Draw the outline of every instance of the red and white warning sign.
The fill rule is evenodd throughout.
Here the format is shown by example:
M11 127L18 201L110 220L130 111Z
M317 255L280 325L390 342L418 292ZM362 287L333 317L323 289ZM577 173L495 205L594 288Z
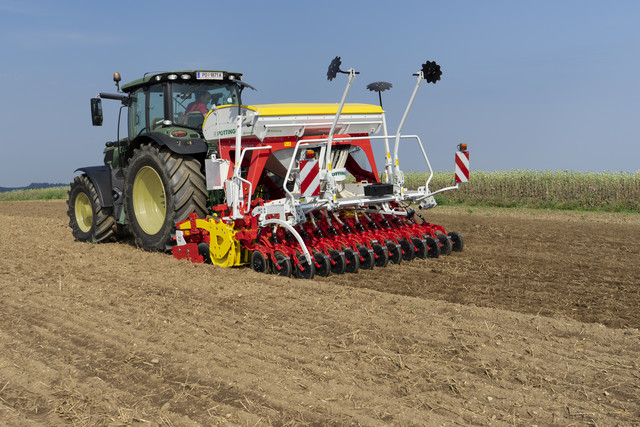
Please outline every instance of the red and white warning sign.
M315 160L300 160L299 164L301 185L301 195L304 197L310 197L319 196L320 192L320 179L318 162Z
M455 183L461 183L469 181L469 151L457 151L455 157Z

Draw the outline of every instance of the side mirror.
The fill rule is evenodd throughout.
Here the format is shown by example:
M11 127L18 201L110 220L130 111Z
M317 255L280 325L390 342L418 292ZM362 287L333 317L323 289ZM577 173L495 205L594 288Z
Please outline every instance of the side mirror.
M92 126L101 126L103 122L103 116L101 100L100 98L91 98L91 106Z

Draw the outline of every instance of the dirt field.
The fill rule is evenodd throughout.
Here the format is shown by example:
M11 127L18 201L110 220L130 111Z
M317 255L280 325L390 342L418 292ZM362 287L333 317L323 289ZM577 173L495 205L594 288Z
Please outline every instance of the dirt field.
M126 243L93 245L74 242L67 224L66 202L0 202L0 425L161 425L166 426L225 425L640 425L640 215L557 213L537 211L438 207L429 213L428 220L464 234L466 251L437 259L421 260L367 272L306 281L257 274L246 268L225 270L206 265L193 265L164 254L143 252Z

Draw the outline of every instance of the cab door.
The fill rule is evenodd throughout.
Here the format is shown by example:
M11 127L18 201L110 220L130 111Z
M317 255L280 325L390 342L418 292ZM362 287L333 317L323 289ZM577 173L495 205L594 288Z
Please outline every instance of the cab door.
M147 132L147 121L146 106L147 94L145 88L140 88L133 92L131 96L129 107L128 127L129 139L131 141L141 134Z

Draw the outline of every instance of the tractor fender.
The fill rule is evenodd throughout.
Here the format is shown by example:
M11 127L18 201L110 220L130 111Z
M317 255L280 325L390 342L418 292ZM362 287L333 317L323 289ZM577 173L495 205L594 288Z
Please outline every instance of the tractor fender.
M133 151L144 143L154 143L160 146L166 147L174 153L182 155L193 155L202 154L206 155L208 151L208 146L205 140L198 138L174 138L162 133L154 132L150 132L137 137L128 145L126 154L127 158L131 158Z
M111 173L110 168L105 165L103 166L96 166L79 168L74 171L77 172L79 171L84 173L94 185L97 191L99 198L101 207L113 207L113 201Z

